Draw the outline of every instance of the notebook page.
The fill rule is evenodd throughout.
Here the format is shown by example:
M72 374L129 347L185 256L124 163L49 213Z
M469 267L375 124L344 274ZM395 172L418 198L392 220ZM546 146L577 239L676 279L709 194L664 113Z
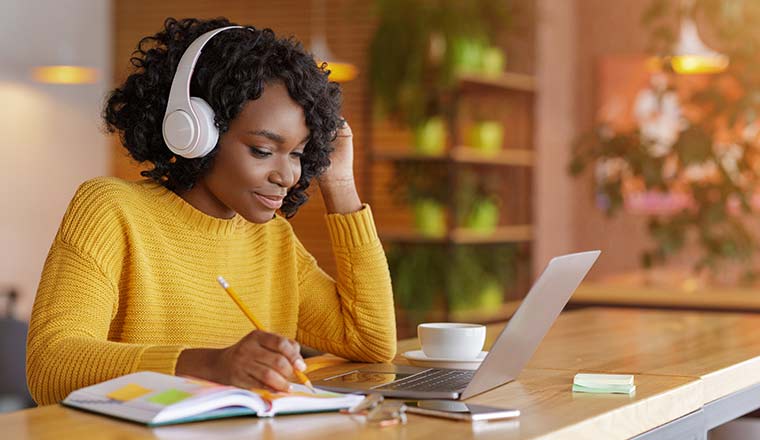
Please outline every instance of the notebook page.
M271 393L264 391L256 390L252 390L271 402L271 410L265 413L260 413L259 416L269 416L279 414L314 412L336 410L352 407L364 399L364 395L352 394L345 394L337 393L316 388L317 393L313 393L306 386L298 384L293 384L291 393Z

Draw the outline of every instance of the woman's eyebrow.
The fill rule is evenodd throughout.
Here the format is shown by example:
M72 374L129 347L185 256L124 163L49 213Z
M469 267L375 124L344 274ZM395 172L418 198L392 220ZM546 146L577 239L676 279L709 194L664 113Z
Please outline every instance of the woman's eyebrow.
M281 144L285 142L285 138L280 135L264 129L258 130L250 130L245 133L249 134L262 136L277 143Z
M284 137L278 134L265 129L261 129L257 130L250 130L245 133L249 134L262 136L279 144L285 143ZM310 137L309 133L298 145L306 143Z

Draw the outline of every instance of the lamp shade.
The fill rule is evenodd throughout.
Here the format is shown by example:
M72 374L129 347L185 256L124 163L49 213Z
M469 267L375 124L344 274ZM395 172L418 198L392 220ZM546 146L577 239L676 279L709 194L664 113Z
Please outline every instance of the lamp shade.
M718 73L725 70L729 64L729 58L725 55L708 48L699 37L696 23L689 17L685 17L681 19L680 33L679 38L675 47L673 55L670 59L671 66L676 73L683 74L705 74Z
M347 82L352 80L358 75L358 70L356 66L350 63L339 61L334 58L327 45L324 35L319 34L313 37L311 47L311 51L318 65L325 62L330 73L329 77L331 81L340 82Z

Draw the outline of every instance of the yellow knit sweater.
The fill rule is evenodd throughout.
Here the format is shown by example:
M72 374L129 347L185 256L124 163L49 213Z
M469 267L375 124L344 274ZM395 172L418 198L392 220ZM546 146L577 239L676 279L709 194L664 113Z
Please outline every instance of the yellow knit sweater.
M238 215L231 219L219 219L204 214L167 189L151 181L129 182L114 178L97 178L82 184L70 204L46 260L33 309L27 344L27 380L32 396L41 405L60 401L72 390L135 371L149 370L173 374L180 351L192 347L220 348L231 345L252 330L251 324L216 282L217 275L223 275L268 330L295 339L308 346L354 360L374 362L391 360L395 353L396 333L390 280L387 264L368 205L354 214L325 216L337 265L337 282L323 272L298 240L288 222L279 216L264 224L251 224Z

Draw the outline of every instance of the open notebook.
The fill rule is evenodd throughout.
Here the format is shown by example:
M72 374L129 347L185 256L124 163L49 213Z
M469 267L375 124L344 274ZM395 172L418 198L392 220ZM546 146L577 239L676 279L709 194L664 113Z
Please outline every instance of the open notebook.
M63 400L64 405L138 422L153 426L246 415L269 417L280 414L332 411L351 407L363 399L362 395L342 394L318 390L315 395L306 386L294 384L291 393L273 393L263 390L247 390L192 378L181 377L146 371L126 375L74 391Z

